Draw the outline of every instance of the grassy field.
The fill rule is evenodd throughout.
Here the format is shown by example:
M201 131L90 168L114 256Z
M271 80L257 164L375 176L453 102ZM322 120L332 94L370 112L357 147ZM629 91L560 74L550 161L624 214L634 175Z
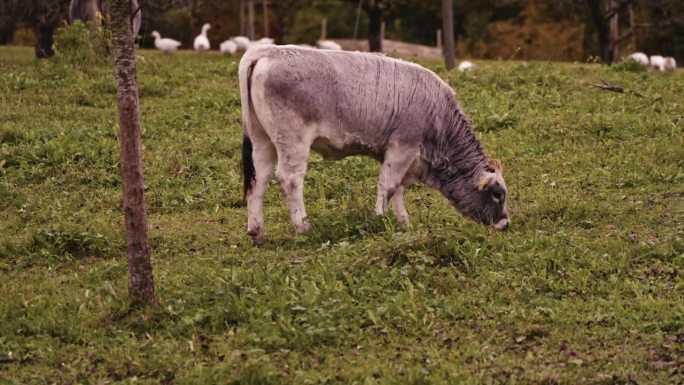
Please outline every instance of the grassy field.
M684 383L684 73L664 74L629 67L531 62L480 62L473 73L446 73L438 63L424 63L449 81L490 154L503 160L512 218L510 231L500 232L466 221L436 192L419 185L407 190L407 206L415 227L405 232L392 216L379 218L372 215L378 163L362 157L331 163L312 155L304 194L313 230L309 236L294 235L279 188L273 181L266 199L267 244L257 249L250 245L242 201L239 150L242 137L236 59L184 51L172 56L142 50L139 73L150 238L159 308L147 311L130 309L126 299L126 271L113 68L105 65L76 69L63 60L35 61L30 49L0 47L0 349L0 384L80 384L138 383L145 384L657 384ZM626 87L624 95L592 88L602 80Z

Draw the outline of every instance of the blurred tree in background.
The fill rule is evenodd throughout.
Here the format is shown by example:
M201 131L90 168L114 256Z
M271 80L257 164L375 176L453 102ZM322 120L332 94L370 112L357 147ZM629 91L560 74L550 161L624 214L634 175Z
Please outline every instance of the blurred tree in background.
M609 63L635 51L672 56L684 63L684 0L454 0L454 18L457 57L583 61L593 56ZM384 22L385 38L435 46L442 15L441 2L433 0L265 0L254 0L255 38L261 38L266 28L277 43L313 43L321 37L321 21L327 19L327 37L331 39L348 39L353 38L359 4L361 9L357 34L359 39L369 39L377 48L380 28L378 21ZM143 15L140 44L144 47L152 47L151 31L156 30L183 43L188 49L204 22L213 24L208 36L214 47L229 37L246 34L247 0L141 0ZM30 28L44 41L39 45L44 47L49 40L46 26L54 25L54 21L66 17L67 0L0 0L0 44L7 44L12 41L10 31L16 28Z
M13 38L16 27L18 16L18 4L19 0L0 0L0 45L5 45L13 43Z
M32 30L35 38L35 52L37 58L47 58L54 55L53 45L54 41L54 31L59 24L65 20L70 0L21 0L18 4L17 16L26 26Z

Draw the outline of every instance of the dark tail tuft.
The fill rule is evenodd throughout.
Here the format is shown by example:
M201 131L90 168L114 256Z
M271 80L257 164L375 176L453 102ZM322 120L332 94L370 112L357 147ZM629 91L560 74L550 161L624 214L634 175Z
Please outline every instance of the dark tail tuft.
M243 183L243 199L246 203L246 198L247 194L251 191L253 184L255 180L255 170L252 155L252 144L250 138L246 135L243 136L242 153Z

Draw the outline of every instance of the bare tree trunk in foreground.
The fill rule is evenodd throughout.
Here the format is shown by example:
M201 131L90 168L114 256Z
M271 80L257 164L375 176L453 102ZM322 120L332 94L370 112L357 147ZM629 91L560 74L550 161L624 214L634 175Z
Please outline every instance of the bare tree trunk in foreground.
M156 302L153 282L152 267L149 255L147 221L144 197L144 185L141 150L141 139L137 79L135 62L134 39L131 23L131 8L129 0L113 0L111 4L111 21L113 48L116 67L117 91L117 101L119 116L121 151L120 161L123 186L123 202L127 240L127 249L129 278L128 287L129 296L134 304L155 306Z

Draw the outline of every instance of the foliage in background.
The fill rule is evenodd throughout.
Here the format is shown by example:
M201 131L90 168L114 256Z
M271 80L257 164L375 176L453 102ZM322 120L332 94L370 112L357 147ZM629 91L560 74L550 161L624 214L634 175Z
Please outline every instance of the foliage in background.
M486 23L481 33L470 32L472 37L458 39L457 52L462 56L469 57L495 59L499 58L508 59L512 58L561 61L580 61L584 59L583 38L583 27L578 19L568 19L554 20L549 18L544 9L530 2L524 8L515 18Z
M600 9L606 8L607 0L454 0L455 31L458 49L457 57L508 58L552 60L583 61L600 54L597 28L589 6L596 3ZM240 0L145 0L143 4L143 19L140 42L143 47L150 48L154 45L149 33L155 30L181 41L184 48L190 48L203 23L208 22L213 25L208 37L215 48L224 40L240 34ZM279 0L269 2L268 30L278 43L312 43L320 37L320 23L323 18L328 18L328 36L332 38L352 39L358 0ZM684 63L684 2L677 0L651 0L647 1L635 1L636 37L634 44L631 38L623 41L624 55L637 51L674 57ZM427 0L383 0L387 38L435 46L437 30L441 28L441 6L439 1ZM0 19L0 35L12 28L34 28L38 23L37 15L46 15L51 24L65 18L69 0L24 1L19 4L16 0L0 0L0 7L6 11ZM255 0L255 31L261 38L264 24L260 0ZM368 14L362 11L358 38L368 38ZM623 11L619 20L620 34L628 29L628 19ZM0 44L10 38L0 36Z
M351 38L353 35L354 26L356 15L356 7L346 2L338 1L321 1L311 6L294 13L291 24L286 35L282 38L285 42L297 44L298 43L314 44L321 36L321 22L323 18L327 18L327 38ZM360 25L358 38L367 36L367 22L364 17L364 23Z
M109 57L111 42L111 32L107 27L103 27L99 22L94 22L84 23L78 19L74 24L70 25L65 24L56 31L55 44L55 49L60 59L69 65L79 69L84 70L96 64L108 61Z

